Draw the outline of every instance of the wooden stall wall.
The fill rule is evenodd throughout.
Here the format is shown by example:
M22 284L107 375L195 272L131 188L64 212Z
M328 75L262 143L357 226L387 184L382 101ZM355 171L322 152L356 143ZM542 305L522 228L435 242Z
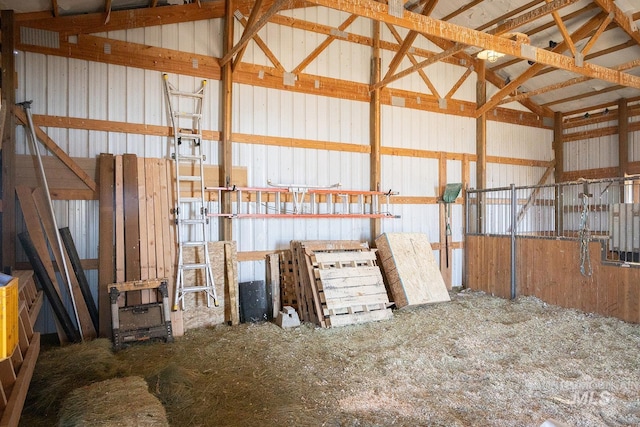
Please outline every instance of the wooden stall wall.
M598 242L591 242L589 249L593 274L588 277L581 275L579 260L579 242L569 240L553 240L529 238L518 238L516 248L517 296L535 296L548 303L564 307L616 317L629 322L640 323L640 268L622 267L601 262L602 245ZM471 289L484 291L507 299L510 294L510 237L467 236L466 241L467 254L466 275L466 286Z

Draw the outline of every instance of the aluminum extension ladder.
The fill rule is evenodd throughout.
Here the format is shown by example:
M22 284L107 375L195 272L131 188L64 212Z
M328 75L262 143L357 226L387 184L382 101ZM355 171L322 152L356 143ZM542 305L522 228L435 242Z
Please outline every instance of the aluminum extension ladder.
M204 89L207 82L203 80L200 89L193 93L179 91L169 82L167 74L163 74L167 103L173 127L173 153L171 154L175 167L176 206L172 209L177 230L178 262L173 310L185 309L184 300L186 294L191 293L204 292L207 297L207 307L211 307L211 299L216 307L219 305L213 277L207 238L208 217L205 202L204 175L204 162L207 158L202 153L202 109L204 101ZM185 285L185 275L186 271L202 272L202 283L189 286ZM195 251L199 248L203 259L185 262L184 255L184 248L191 248Z

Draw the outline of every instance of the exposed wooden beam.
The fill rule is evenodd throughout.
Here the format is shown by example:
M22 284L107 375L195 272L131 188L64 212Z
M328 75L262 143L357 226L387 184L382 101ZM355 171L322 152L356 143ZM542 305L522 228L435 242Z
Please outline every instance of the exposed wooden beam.
M220 60L220 65L223 66L232 59L234 55L248 43L258 31L264 27L272 16L278 12L283 4L286 0L276 0L271 6L259 19L253 26L246 28L239 42L228 51Z
M557 11L553 11L552 14L553 19L565 42L574 57L577 52L575 45L562 19ZM546 0L548 4L552 0Z
M486 114L480 114L476 119L476 188L481 189L486 188L487 141L486 134ZM478 66L476 88L476 104L480 106L486 103L486 93L485 64L483 60ZM479 210L477 214L478 223L479 227L478 232L483 232L485 212L485 206L479 198ZM481 193L479 197L484 197Z
M586 55L591 49L595 43L604 32L609 25L613 19L613 13L609 13L603 20L601 24L582 49L581 52L582 55Z
M556 183L563 182L564 166L564 151L563 128L563 116L561 112L556 112L554 118L554 134L553 147L555 162L555 171L554 178Z
M275 55L269 48L267 45L257 33L253 39L257 46L262 50L265 55L276 68L284 72L284 68ZM239 63L237 60L239 54L243 52L243 48L238 54L233 62L232 69L234 71ZM246 29L247 26L247 20L243 17L240 21Z
M552 2L549 0L549 3L517 17L504 22L495 29L488 32L487 34L496 35L502 35L519 27L550 13L557 13L556 11L574 3L579 0L556 0ZM392 74L395 70L413 42L415 41L415 36L419 33L416 31L410 31L391 63L388 71L384 78L378 83L379 87L383 87L392 82L408 75L433 63L433 57L427 59L419 63L414 63L413 66L394 75ZM440 60L458 53L467 47L461 44L451 47L436 55L443 55L436 60Z
M582 76L540 88L523 93L518 94L501 100L499 104L503 104L512 102L516 102L530 97L560 89L591 80L593 78ZM613 68L621 71L630 69L640 67L640 59L636 59L636 60L614 67Z
M292 73L296 74L302 71L326 49L332 42L338 38L337 34L331 34L318 46L296 67L292 71ZM338 32L342 32L346 30L359 16L352 14L342 23L337 28ZM379 40L378 45L379 47Z
M391 61L387 72L382 80L386 79L394 74L401 62L403 58L413 44L419 33L415 31L409 31L403 42L401 44L399 49L394 56ZM430 15L438 2L429 2L422 10L419 14L426 16Z
M52 12L52 13L54 17L58 17L59 15L59 10L57 0L51 0Z
M228 61L221 65L222 69L222 113L220 155L220 181L222 185L228 187L235 184L233 175L232 132L233 94L233 74L232 63ZM234 0L225 0L225 13L224 36L223 45L225 56L232 58L230 54L233 48L234 20L233 12ZM231 221L228 217L220 220L219 233L220 240L231 241L233 238L233 229ZM232 207L231 193L223 195L222 207L221 211L224 213L231 213ZM250 35L245 28L245 35L250 36L247 41L257 33L257 30ZM235 46L243 47L239 44Z
M618 101L618 137L619 159L619 176L622 177L629 173L628 164L629 166L629 123L628 104L626 99L623 98Z
M249 17L247 21L242 23L245 28L245 32L249 27L253 26L258 18L260 12L261 12L263 0L256 0ZM246 43L238 52L233 62L233 69L235 69L238 63L240 63L243 55L246 49ZM238 20L243 21L244 17L241 12L238 11L238 13L234 13L234 15Z
M150 0L149 5L150 8L155 8L157 6L158 0Z
M14 114L8 114L5 123L2 139L2 250L2 267L14 267L16 258L16 197L15 188L16 184L15 163L16 149L15 138L16 134ZM1 74L2 78L1 95L2 102L7 104L7 107L12 107L16 101L16 92L15 57L14 53L16 28L15 21L15 13L11 10L1 10L0 15L0 31L2 35L2 42L0 47L1 55Z
M459 52L464 48L455 43L454 46L442 52L436 54L394 75L385 78L376 84L372 85L371 90L374 90L385 86L394 81L411 74L416 71L422 69L443 59Z
M506 13L497 17L492 20L487 22L479 27L476 28L477 30L482 31L495 25L499 25L507 20L520 13L530 9L538 4L543 3L545 0L533 0L522 6L509 11ZM579 0L569 0L574 2Z
M70 157L39 127L34 125L35 129L34 130L38 139L44 144L46 148L54 154L92 190L97 192L97 185L94 179L92 178ZM27 121L27 118L24 112L21 108L14 105L13 112L16 117L21 123L26 125Z
M631 18L620 10L614 2L613 0L594 0L594 2L600 6L605 12L614 14L614 20L617 25L634 40L635 40L637 44L640 44L640 32L637 27L632 27L632 23Z
M65 39L70 35L86 34L161 25L184 22L220 18L224 16L224 1L218 0L210 2L206 2L200 7L194 3L184 5L168 6L117 11L112 11L109 22L105 24L104 13L98 13L53 17L46 18L38 17L31 19L27 16L19 21L20 26L43 29L60 33L61 39Z
M104 22L105 26L106 25L109 23L110 19L112 4L112 0L105 0L105 10L106 16Z
M478 117L497 105L503 98L512 93L523 83L530 78L536 75L539 71L543 69L545 64L536 63L501 89L489 100L483 105L479 107L476 113ZM576 40L580 39L597 27L604 13L597 15L585 23L572 35L572 39ZM567 48L566 43L562 42L552 49L555 52L562 52ZM573 62L572 58L564 57L566 58Z
M423 69L416 70L419 75L434 96L439 97L438 91L433 84L426 74ZM402 38L396 29L391 24L386 24L389 30L397 41L400 43L402 42ZM413 54L407 53L407 57L415 67L418 63L418 62Z
M381 185L381 99L380 88L373 91L371 95L369 125L370 123L370 145L371 149L370 160L370 189L373 191L380 191ZM381 74L381 54L380 43L381 23L378 21L372 21L374 46L372 50L371 69L371 83L374 84L380 80ZM371 241L374 241L376 237L382 233L381 220L378 218L371 221Z
M558 99L541 105L546 107L550 107L554 105L557 105L569 102L596 96L622 89L624 89L624 87L620 85L614 85L598 90L591 91L564 98Z
M451 99L455 93L471 74L474 70L474 68L473 67L469 67L453 86L444 98L447 99Z

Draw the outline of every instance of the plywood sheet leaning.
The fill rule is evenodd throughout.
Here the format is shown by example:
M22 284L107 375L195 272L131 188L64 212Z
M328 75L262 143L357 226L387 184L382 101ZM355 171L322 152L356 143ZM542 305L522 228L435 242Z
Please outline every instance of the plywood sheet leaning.
M451 301L448 292L435 260L430 243L426 235L421 233L384 233L375 240L384 271L395 303L398 308L420 304Z
M185 298L185 310L177 313L182 313L185 331L190 329L211 326L226 323L235 323L234 317L238 312L237 303L237 298L234 302L229 296L229 289L236 290L238 286L236 241L218 241L216 242L209 242L208 247L215 287L219 302L219 307L214 307L212 302L211 307L207 307L207 298L204 292L188 293ZM187 270L185 274L185 283L189 286L195 286L203 283L203 270ZM184 251L184 259L187 264L202 259L202 248L186 247ZM225 259L225 251L230 258Z

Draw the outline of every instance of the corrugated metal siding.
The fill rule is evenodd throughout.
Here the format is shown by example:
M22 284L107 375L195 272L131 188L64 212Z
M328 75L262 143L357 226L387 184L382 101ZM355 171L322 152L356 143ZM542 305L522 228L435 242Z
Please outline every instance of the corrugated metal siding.
M20 52L16 58L19 86L17 100L34 99L33 113L166 126L168 122L161 72ZM369 104L360 102L234 84L233 132L364 145L369 145ZM325 186L340 182L345 189L369 190L369 154L237 143L233 147L234 165L247 167L249 186L265 186L267 182ZM382 146L462 153L475 153L475 120L383 105L382 110ZM239 251L254 251L286 248L292 239L345 239L370 240L370 221L345 219L284 220L245 219L233 221ZM105 37L218 57L222 51L222 20L208 20L100 34ZM103 152L165 158L169 153L168 138L111 132L57 129L44 129L71 156L94 157ZM438 161L434 159L382 156L382 189L398 191L405 196L438 197ZM530 159L550 160L552 132L489 122L489 150L491 154ZM306 73L365 83L369 82L371 47L336 41L305 69ZM69 226L82 258L97 258L98 201L56 201L54 205L60 226ZM296 66L327 36L269 24L259 33L288 72ZM402 218L382 220L383 231L424 232L433 243L439 240L439 205L394 205L391 210ZM490 185L535 184L544 170L505 165L489 167ZM220 108L221 82L211 80L205 89L203 129L220 130ZM464 66L435 64L425 70L442 97L466 70ZM281 13L330 25L344 21L350 15L324 8L305 8ZM264 278L264 262L247 262L240 265L240 281ZM170 75L169 80L181 90L194 91L200 86L202 78ZM452 241L462 241L463 210L456 204L452 209ZM250 42L244 61L271 66L270 62L255 44ZM428 92L420 77L414 76L392 84L401 89ZM456 93L455 98L472 101L475 97L475 78L473 74ZM462 250L455 250L452 258L454 285L462 284ZM359 17L346 31L371 37L371 22ZM447 182L461 182L461 161L447 161ZM207 164L219 164L219 143L206 143ZM23 129L18 127L18 154L28 153ZM218 219L211 221L209 238L218 239ZM419 45L425 49L438 50L425 39L419 38ZM92 288L96 288L97 272L91 270L88 274ZM392 52L383 52L383 70L393 56ZM470 162L471 187L475 182L475 162ZM395 42L388 30L383 26L383 39ZM236 39L242 35L243 26L235 22ZM53 331L50 321L43 328Z
M613 167L617 166L619 162L618 145L618 134L577 141L568 142L564 143L564 165L565 171L570 171ZM604 127L614 126L618 123L608 122L599 124L581 127L573 129L572 132L579 132L592 131ZM630 145L633 145L630 138Z

